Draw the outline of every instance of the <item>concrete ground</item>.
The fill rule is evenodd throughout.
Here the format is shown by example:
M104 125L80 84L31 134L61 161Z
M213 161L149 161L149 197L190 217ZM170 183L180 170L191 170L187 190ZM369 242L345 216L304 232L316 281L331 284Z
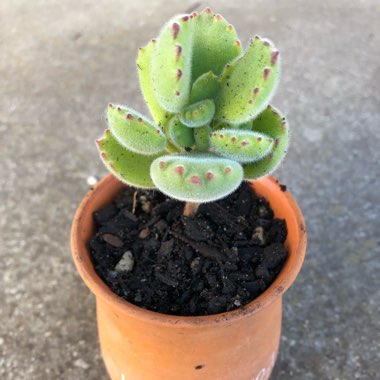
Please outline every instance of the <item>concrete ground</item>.
M137 49L158 33L161 26L172 15L197 8L199 3L185 0L147 1L1 0L0 5L0 108L1 154L0 177L0 257L2 274L0 280L0 376L1 380L44 379L90 380L107 379L98 348L94 299L77 275L70 257L69 232L74 211L87 190L86 177L91 174L102 175L106 173L99 159L93 142L104 129L103 110L109 101L121 102L144 111L134 64ZM281 353L272 378L276 380L380 380L380 259L380 91L380 4L378 0L283 1L267 0L244 1L234 0L207 3L235 25L244 43L254 34L264 35L274 40L282 52L283 62L282 80L274 102L288 117L293 134L289 154L277 174L298 199L307 220L309 239L307 258L299 278L284 299L284 322Z

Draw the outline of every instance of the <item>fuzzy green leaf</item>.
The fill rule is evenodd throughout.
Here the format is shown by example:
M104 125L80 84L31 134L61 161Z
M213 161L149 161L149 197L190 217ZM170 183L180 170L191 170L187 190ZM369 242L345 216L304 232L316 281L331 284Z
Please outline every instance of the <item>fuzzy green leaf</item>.
M151 166L151 177L157 188L170 197L183 201L200 203L213 201L225 197L239 186L243 177L243 171L241 165L234 161L224 158L208 154L189 154L162 156L154 161Z
M273 151L268 155L260 160L250 164L244 165L244 173L246 179L255 179L269 174L276 169L284 157L288 146L289 136L289 129L284 117L280 113L279 111L270 106L268 106L252 123L252 130L263 133L274 139Z
M250 121L237 125L236 129L237 128L241 130L252 130L252 120L251 119Z
M151 113L153 118L157 125L161 126L166 124L171 115L161 107L157 100L153 90L151 76L151 69L152 55L156 44L156 40L152 40L144 47L139 49L138 56L136 62L137 65L141 89L145 100Z
M169 122L169 123L164 126L163 129L164 132L167 139L167 144L165 150L169 153L177 153L182 149L180 149L177 147L176 146L170 137L169 127L170 121Z
M134 152L147 155L155 154L164 150L166 145L166 138L163 132L144 117L144 116L137 112L124 106L110 104L107 110L107 114L109 127L112 133L119 143L128 149Z
M130 151L118 143L109 130L106 130L101 138L97 142L98 149L103 162L109 171L121 181L135 187L144 188L155 188L150 176L150 168L152 161L160 156L160 155L147 156L135 153Z
M215 111L215 106L214 102L210 99L206 99L191 105L187 107L179 114L181 122L185 125L190 128L197 128L205 125L209 123L212 119L214 115Z
M188 16L179 16L169 21L164 27L156 42L156 46L152 54L151 76L154 94L161 106L166 110L173 113L178 112L188 103L191 85L191 68L192 50L193 24Z
M228 73L223 73L222 85L221 90L215 100L216 106L216 111L215 118L234 124L240 124L252 119L265 109L273 95L277 85L279 77L279 61L278 52L268 40L264 40L256 36L251 42L244 55L232 63L228 69Z
M195 103L205 99L212 99L216 97L218 92L220 89L220 83L218 77L209 71L196 79L192 86L190 97L190 102Z
M210 135L212 131L211 127L207 125L202 127L194 129L194 137L197 150L205 152L209 149L210 141Z
M192 148L195 142L193 135L193 130L182 124L179 118L176 114L170 121L167 128L171 142L179 149L184 150L187 148Z
M244 163L256 161L269 154L273 146L274 140L270 137L262 133L243 130L229 129L224 129L213 133L210 137L210 151L225 157Z
M211 70L215 75L219 75L226 64L242 54L241 44L233 27L222 16L215 14L208 7L202 12L194 16L194 31L193 48L192 71L192 83L200 76Z

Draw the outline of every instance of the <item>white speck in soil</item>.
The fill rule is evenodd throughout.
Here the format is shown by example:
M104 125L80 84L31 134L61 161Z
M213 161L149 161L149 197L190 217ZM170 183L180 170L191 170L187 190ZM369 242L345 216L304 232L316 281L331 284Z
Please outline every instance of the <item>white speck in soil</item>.
M129 272L133 270L134 263L134 259L133 255L131 251L126 251L121 258L117 265L116 264L115 270L116 272L120 272L124 271Z

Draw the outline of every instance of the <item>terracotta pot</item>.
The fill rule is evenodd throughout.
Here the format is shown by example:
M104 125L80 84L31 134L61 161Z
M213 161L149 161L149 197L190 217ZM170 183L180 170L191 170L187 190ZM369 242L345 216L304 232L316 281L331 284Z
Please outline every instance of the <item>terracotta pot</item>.
M247 305L234 311L202 317L179 317L157 313L140 308L120 298L109 289L96 274L90 260L87 244L95 229L92 217L93 212L110 202L117 193L125 186L109 174L91 191L87 194L77 210L72 227L71 238L72 253L75 264L83 280L96 296L98 328L102 354L111 379L116 380L185 380L189 379L216 380L261 380L268 379L276 360L280 341L282 309L282 296L294 281L302 266L306 249L306 234L304 220L300 210L289 192L282 192L274 178L269 177L255 181L252 185L258 194L268 199L276 217L287 219L288 235L286 246L290 254L284 267L274 282L263 294Z

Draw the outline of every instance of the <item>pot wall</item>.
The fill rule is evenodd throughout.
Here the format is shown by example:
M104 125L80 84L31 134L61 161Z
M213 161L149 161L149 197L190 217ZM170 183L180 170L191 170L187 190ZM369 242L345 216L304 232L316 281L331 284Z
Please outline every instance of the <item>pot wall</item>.
M189 380L193 379L232 380L259 380L267 379L272 369L278 352L281 329L281 298L279 298L266 308L255 314L228 324L217 322L211 325L187 326L178 327L171 325L158 326L155 322L146 322L120 313L116 308L110 308L107 303L97 300L97 311L99 335L103 358L109 373L112 379L155 380Z
M125 185L110 175L102 180L84 199L77 211L74 219L71 238L73 258L81 277L96 297L98 328L102 354L108 371L112 380L185 380L189 379L216 380L263 380L268 379L276 360L280 338L281 326L282 296L295 279L302 265L306 248L306 232L302 215L297 205L289 193L281 191L275 179L267 177L254 182L253 187L258 194L267 198L276 216L287 220L288 236L286 243L289 255L283 269L274 282L264 293L247 305L234 311L203 317L180 317L165 315L142 309L120 298L109 289L96 274L91 262L87 245L90 238L94 234L93 212L110 202Z

